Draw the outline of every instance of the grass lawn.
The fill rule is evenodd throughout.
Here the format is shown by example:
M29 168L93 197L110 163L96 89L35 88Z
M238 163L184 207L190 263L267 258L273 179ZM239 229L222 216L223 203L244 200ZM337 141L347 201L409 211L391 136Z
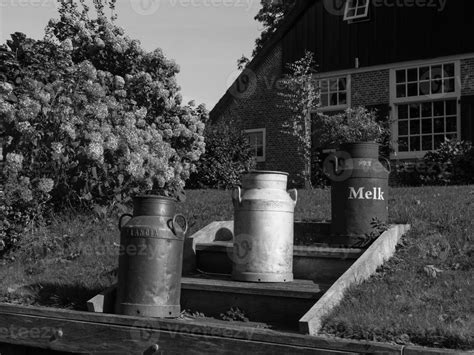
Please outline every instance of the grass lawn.
M366 282L350 290L342 303L327 319L324 325L324 333L341 337L474 350L474 261L473 257L474 205L474 187L392 189L389 199L391 222L412 224L412 229L399 247L397 255ZM114 270L117 266L119 236L116 217L100 218L65 212L46 227L40 227L23 237L22 248L0 261L0 302L60 307L83 310L87 300L115 282ZM190 235L214 220L227 220L232 218L232 207L229 191L188 191L187 202L179 208L190 220ZM297 219L330 219L330 190L300 191L296 214Z

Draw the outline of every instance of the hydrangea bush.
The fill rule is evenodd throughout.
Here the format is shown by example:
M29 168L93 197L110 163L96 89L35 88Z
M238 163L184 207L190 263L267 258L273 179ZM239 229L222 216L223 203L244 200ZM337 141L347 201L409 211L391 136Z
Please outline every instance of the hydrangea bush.
M90 12L84 1L60 0L60 19L49 21L44 40L36 41L16 32L7 44L0 47L0 130L5 144L6 166L3 173L5 198L13 194L21 201L38 207L48 200L56 207L67 205L105 206L125 202L135 193L153 192L169 196L178 196L205 149L203 134L208 113L204 106L183 105L176 79L179 68L173 61L166 59L161 51L145 52L138 41L128 38L122 29L104 15L104 6L100 0L94 1L97 18L90 18ZM114 9L114 1L109 1L110 8Z

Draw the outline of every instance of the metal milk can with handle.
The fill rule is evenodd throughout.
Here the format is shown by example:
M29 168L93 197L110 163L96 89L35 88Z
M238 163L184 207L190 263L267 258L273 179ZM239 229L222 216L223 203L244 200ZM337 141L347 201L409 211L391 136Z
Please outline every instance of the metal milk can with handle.
M254 171L242 176L242 188L236 188L233 192L232 196L234 208L234 244L232 256L233 267L232 276L234 280L254 282L289 282L293 280L294 209L297 201L297 190L287 191L287 184L288 174L283 172L261 171Z
M388 219L388 183L389 171L379 160L379 145L375 143L352 143L342 145L340 151L336 153L336 160L331 182L332 218L331 231L332 235L346 238L347 244L351 245L357 242L359 237L363 237L373 231L373 224L375 220L385 224Z
M184 240L187 227L186 219L181 215L175 214L176 201L172 198L150 195L136 196L133 200L133 216L124 215L120 218L119 225L121 233L121 241L119 257L118 286L115 310L116 314L152 317L179 317L180 310L181 278ZM122 227L122 221L125 216L133 217Z

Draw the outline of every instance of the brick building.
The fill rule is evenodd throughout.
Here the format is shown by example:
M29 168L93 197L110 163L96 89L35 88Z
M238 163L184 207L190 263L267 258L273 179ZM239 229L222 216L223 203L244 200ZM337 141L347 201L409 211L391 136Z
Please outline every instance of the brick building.
M435 149L448 137L474 141L474 41L468 39L474 31L474 4L472 0L424 1L396 0L300 0L272 38L249 64L213 109L210 116L213 122L229 122L247 133L255 152L260 169L288 171L296 184L296 174L303 169L303 162L298 158L295 138L282 132L282 125L289 114L279 93L279 81L285 73L286 64L302 58L307 50L315 53L318 70L317 79L321 89L321 112L339 112L349 107L363 106L378 109L380 115L391 118L395 152L391 158L395 160L416 159Z

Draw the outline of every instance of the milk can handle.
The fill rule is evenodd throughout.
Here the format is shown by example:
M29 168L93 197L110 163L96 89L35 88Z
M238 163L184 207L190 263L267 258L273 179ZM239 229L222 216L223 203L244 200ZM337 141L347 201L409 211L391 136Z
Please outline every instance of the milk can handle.
M177 224L177 219L180 218L184 221L185 226L183 232L183 234L187 234L186 233L188 229L188 224L187 220L184 215L180 214L176 214L173 218L172 223L173 233L175 230L175 225L178 224L181 228L181 226L178 222Z
M242 203L241 188L239 187L235 187L232 193L232 199L240 204Z
M296 204L298 199L298 193L296 189L292 189L288 191L288 193L294 202L296 206Z
M122 222L124 217L128 217L132 218L134 217L130 214L123 214L119 219L118 227L120 231L123 227Z

